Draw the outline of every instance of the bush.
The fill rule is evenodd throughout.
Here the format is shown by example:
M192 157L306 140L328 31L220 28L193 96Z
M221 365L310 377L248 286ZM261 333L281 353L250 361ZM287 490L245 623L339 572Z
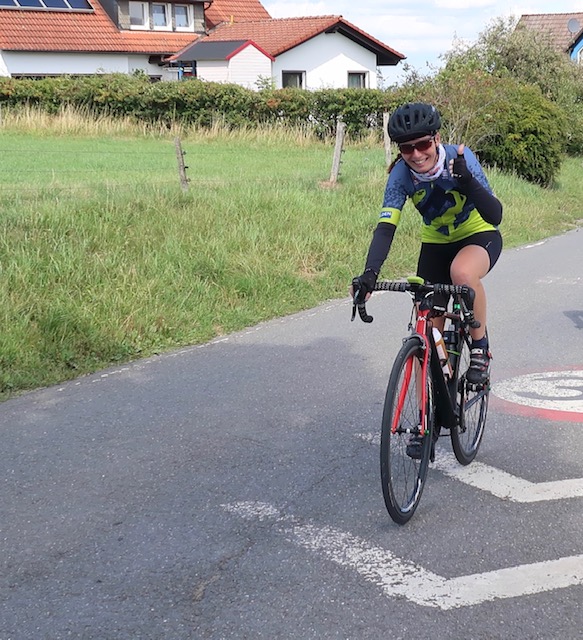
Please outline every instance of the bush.
M566 53L557 50L547 33L529 28L517 28L515 19L499 19L494 21L480 36L474 45L468 48L461 47L454 50L445 56L447 69L452 71L461 66L483 71L499 78L513 78L521 83L537 86L545 97L557 105L565 117L565 133L564 142L566 151L573 154L583 153L583 68L570 59Z
M447 66L434 77L416 86L413 91L411 86L401 88L393 98L402 101L420 101L432 103L439 109L443 119L442 140L454 144L464 143L474 151L485 164L498 167L502 171L515 174L531 182L545 186L552 184L560 168L566 145L567 132L565 115L557 105L543 95L539 87L522 83L511 77L497 77L485 72L469 61L466 65Z
M513 172L531 182L545 186L551 186L560 170L566 136L566 124L564 115L557 105L543 97L539 89L533 86L516 84L512 93L512 98L498 102L493 109L490 117L495 119L495 134L485 139L477 149L486 164L494 165L507 172Z

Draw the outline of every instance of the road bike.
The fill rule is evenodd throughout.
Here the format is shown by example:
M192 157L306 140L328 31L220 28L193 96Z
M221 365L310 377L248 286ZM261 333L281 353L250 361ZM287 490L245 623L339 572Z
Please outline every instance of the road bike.
M413 303L408 335L404 340L393 364L385 397L382 419L380 457L382 491L386 507L392 519L399 524L405 524L413 515L419 503L425 484L429 463L435 459L435 444L442 428L449 431L455 457L463 466L471 463L477 454L483 435L487 413L490 383L476 385L467 381L471 344L470 329L480 326L473 313L474 290L466 285L431 284L416 276L403 281L378 281L374 291L394 291L410 293ZM353 282L354 296L352 320L357 310L363 322L373 322L359 293L360 282L356 278ZM445 319L443 334L433 325L436 318Z

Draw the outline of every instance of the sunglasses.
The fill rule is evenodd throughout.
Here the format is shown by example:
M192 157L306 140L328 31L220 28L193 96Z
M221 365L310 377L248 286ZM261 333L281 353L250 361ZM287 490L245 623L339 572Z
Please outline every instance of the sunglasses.
M427 151L432 145L434 141L434 136L426 140L422 140L414 143L407 143L399 144L398 146L401 153L409 154L413 153L416 149L422 152Z

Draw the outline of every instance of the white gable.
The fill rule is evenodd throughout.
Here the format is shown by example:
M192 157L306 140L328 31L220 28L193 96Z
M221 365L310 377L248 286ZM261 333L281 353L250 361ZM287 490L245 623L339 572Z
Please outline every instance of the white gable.
M282 87L282 72L305 72L305 84L304 88L314 90L325 88L346 88L348 84L348 73L367 73L367 83L366 88L377 88L376 63L376 54L338 33L323 33L292 49L278 56L273 65L273 76L277 89Z
M271 78L271 59L250 43L243 48L228 60L201 60L197 62L197 77L203 80L238 84L250 89L257 89L260 78Z

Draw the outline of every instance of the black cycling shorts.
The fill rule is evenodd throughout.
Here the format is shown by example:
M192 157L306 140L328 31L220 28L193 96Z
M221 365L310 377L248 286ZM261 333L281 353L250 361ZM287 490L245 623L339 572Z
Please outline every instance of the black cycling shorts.
M497 230L476 233L462 240L446 244L423 243L418 260L417 275L429 282L451 284L450 267L458 252L463 248L470 245L477 245L483 247L488 253L490 260L489 271L493 268L501 253L503 244L501 233Z

